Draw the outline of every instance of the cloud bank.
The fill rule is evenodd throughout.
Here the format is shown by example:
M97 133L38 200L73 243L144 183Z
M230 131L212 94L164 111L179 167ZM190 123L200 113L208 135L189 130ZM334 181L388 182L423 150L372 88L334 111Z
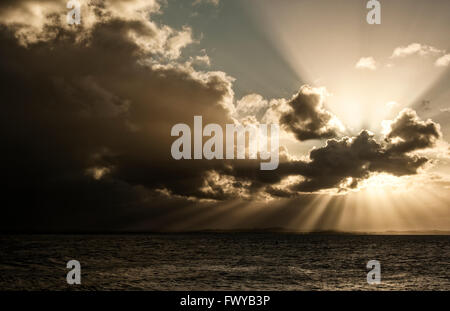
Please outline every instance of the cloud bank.
M430 160L413 152L432 147L440 136L439 126L430 120L422 121L413 110L403 110L396 119L385 124L386 131L381 141L365 130L353 137L344 136L345 129L336 116L325 108L326 89L304 85L291 98L266 100L257 94L248 95L235 103L232 87L233 79L223 72L194 70L191 62L180 62L184 48L193 42L193 30L188 27L176 29L154 22L152 16L162 10L157 1L91 1L83 6L82 26L70 26L65 23L66 1L8 1L0 3L0 61L2 105L0 137L4 147L1 155L3 212L0 222L2 228L85 228L103 229L149 217L164 208L200 202L297 196L305 193L354 188L372 173L384 172L399 176L416 173ZM192 124L194 115L201 115L206 123L276 122L300 142L314 139L327 140L324 147L314 149L302 160L292 158L284 147L280 149L280 168L274 172L259 171L259 160L222 161L218 160L177 161L170 158L171 128L176 123ZM203 55L198 55L200 61L209 63Z

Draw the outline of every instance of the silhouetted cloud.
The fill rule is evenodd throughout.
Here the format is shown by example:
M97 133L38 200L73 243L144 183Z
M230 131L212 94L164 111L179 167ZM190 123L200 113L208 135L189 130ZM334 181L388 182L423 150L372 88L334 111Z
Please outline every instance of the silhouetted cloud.
M433 146L441 135L439 125L430 120L425 121L421 121L415 111L411 109L404 109L399 114L395 120L385 123L384 125L387 131L386 139L389 143L388 149L390 152L403 153L407 153L415 150L428 148Z
M397 176L416 174L418 169L424 165L428 160L424 157L399 152L394 145L378 143L368 131L363 131L357 136L351 138L347 137L337 140L337 139L328 140L326 146L312 150L309 156L310 162L301 162L296 163L298 173L306 179L291 187L297 191L310 192L333 188L355 188L361 180L369 177L373 173L388 173ZM419 135L413 131L412 135ZM418 147L415 149L422 149Z
M280 124L284 125L289 131L293 132L298 140L302 141L312 139L320 139L336 137L342 129L340 122L333 114L324 108L325 93L326 91L322 88L315 88L308 86L303 86L299 91L287 104L291 109L287 112L282 114L280 118Z

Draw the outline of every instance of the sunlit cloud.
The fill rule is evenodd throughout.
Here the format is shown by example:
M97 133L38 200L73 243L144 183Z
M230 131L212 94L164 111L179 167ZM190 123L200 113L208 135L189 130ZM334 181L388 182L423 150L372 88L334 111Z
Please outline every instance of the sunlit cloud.
M363 69L376 70L377 68L376 62L374 58L372 57L363 57L356 63L355 68L358 69Z
M436 60L435 65L439 67L445 67L449 66L450 62L450 54L447 54L442 56Z
M425 56L432 55L438 55L444 53L445 51L434 47L418 43L412 43L411 45L405 46L395 48L391 56L391 58L396 58L405 57L413 55Z

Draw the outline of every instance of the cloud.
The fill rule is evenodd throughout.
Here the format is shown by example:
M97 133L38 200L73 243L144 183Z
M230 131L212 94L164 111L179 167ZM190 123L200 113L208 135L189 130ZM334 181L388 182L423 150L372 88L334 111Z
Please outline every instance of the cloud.
M383 140L377 141L372 133L366 130L361 131L358 135L351 137L334 138L327 141L324 147L311 149L307 159L295 160L284 157L280 164L278 169L268 176L263 173L252 174L252 186L254 192L263 191L274 197L293 197L305 192L338 191L357 188L362 181L376 174L384 173L396 176L414 175L430 160L426 157L414 153L434 146L441 136L439 125L429 120L425 121L420 120L414 110L404 109L393 121L384 122L386 132ZM248 168L233 167L234 176L245 179L249 177Z
M431 56L438 57L434 63L436 67L445 67L449 66L450 62L450 54L446 54L446 50L439 49L431 46L425 45L418 43L413 43L409 45L404 47L397 47L392 54L391 58L400 58L413 55L418 55L423 57L426 56Z
M287 112L282 113L280 117L280 123L288 130L295 134L296 138L301 141L312 139L323 139L335 137L344 129L337 117L324 108L324 102L326 95L326 90L323 88L316 88L306 85L301 87L298 93L293 96L291 100L287 104L288 107Z
M363 69L376 70L377 68L376 62L374 58L372 57L363 57L356 63L355 68L358 69Z
M412 43L411 45L405 46L395 48L391 57L392 58L397 58L409 56L414 55L424 56L431 55L436 55L446 52L444 51L431 46L425 45L418 43Z
M177 198L203 197L208 195L201 191L207 171L222 171L227 163L217 161L183 162L172 160L170 156L171 137L170 130L173 125L182 122L193 123L193 115L201 115L210 123L224 124L233 122L228 109L233 101L232 79L222 72L197 72L188 64L176 63L180 49L190 42L187 28L178 31L154 22L138 12L131 18L122 18L119 12L142 8L137 3L152 3L152 1L114 1L104 6L99 2L90 2L88 8L94 16L91 25L71 28L65 27L64 18L51 18L42 21L43 27L30 30L27 24L20 24L13 13L27 3L13 1L10 6L1 6L0 15L9 17L0 24L0 40L3 48L0 62L2 103L0 140L9 147L1 156L2 179L0 192L4 200L1 222L2 228L29 226L32 219L42 219L41 226L49 228L73 225L79 229L97 221L99 227L112 226L121 218L134 218L146 213L148 202L163 202L156 190L167 189ZM22 37L23 28L31 37ZM22 220L23 214L33 215ZM63 221L69 213L69 220Z
M192 43L192 30L186 26L179 30L174 29L166 25L159 26L148 17L161 13L159 2L155 0L117 0L81 2L81 25L69 25L66 21L66 15L68 11L66 7L67 1L61 0L47 0L38 2L30 0L8 1L0 3L0 16L1 24L6 25L22 45L26 46L33 43L49 41L54 39L64 31L71 34L76 41L85 41L87 37L91 35L93 31L99 29L98 25L102 23L111 23L122 24L123 35L140 47L140 52L156 54L161 57L173 59L179 57L183 48Z
M373 173L387 173L396 176L412 175L417 173L418 169L429 161L426 157L416 155L411 152L433 147L441 136L439 125L429 120L421 121L415 112L409 109L402 110L395 120L390 122L383 142L378 142L370 132L363 130L357 136L328 140L326 146L311 151L309 157L310 161L286 162L280 165L282 171L289 175L293 173L303 176L304 180L289 187L289 191L313 192L333 188L356 188L362 180L369 178Z
M211 65L211 61L208 55L204 54L205 55L197 55L195 58L194 62L198 64L203 64L207 66L209 66Z
M183 49L191 43L191 29L187 27L177 30L153 21L152 16L161 10L155 1L125 1L111 1L106 5L96 1L88 2L84 8L89 13L78 28L65 25L65 1L46 1L36 7L34 1L13 1L0 3L0 40L2 48L0 62L0 92L2 96L2 112L0 116L0 138L2 142L0 192L2 200L1 229L57 228L103 230L152 219L175 206L185 208L195 202L292 196L329 189L356 187L360 181L373 173L385 172L397 175L414 174L429 160L413 153L418 149L431 147L440 136L438 125L429 120L421 121L413 111L403 112L394 120L386 124L386 140L378 141L367 130L354 137L341 137L343 128L336 116L324 108L326 89L304 86L290 99L265 99L255 93L245 96L234 105L233 79L223 72L195 70L189 62L180 63ZM269 172L259 170L260 160L221 161L217 160L175 161L170 157L171 127L178 123L193 124L193 115L202 115L205 122L223 125L252 117L262 121L278 123L300 141L311 139L329 139L324 147L313 149L307 157L299 160L290 156L285 148L281 148L279 169ZM24 9L28 18L16 14Z
M450 62L450 54L446 54L442 56L435 61L435 65L438 67L445 67L449 66Z
M399 114L396 119L392 121L384 122L383 126L385 129L386 135L386 139L389 143L389 147L388 150L392 152L396 152L407 153L419 149L423 149L433 147L438 139L441 137L440 126L432 121L431 120L421 121L415 111L411 109L403 109Z
M251 115L259 115L269 106L269 102L262 97L261 95L257 94L249 94L237 101L236 108L236 112L239 117L243 117Z
M220 1L221 0L195 0L193 3L194 7L195 5L206 4L210 4L216 6L218 6Z
M168 54L170 58L177 58L179 57L181 53L181 49L185 47L193 42L192 37L192 30L188 27L184 26L182 31L180 31L168 39L167 46L170 52Z
M222 174L216 171L212 170L207 172L206 173L203 182L203 184L200 190L208 198L217 200L221 200L230 198L234 197L243 198L249 198L251 194L250 191L251 181L237 181L235 177L231 175Z

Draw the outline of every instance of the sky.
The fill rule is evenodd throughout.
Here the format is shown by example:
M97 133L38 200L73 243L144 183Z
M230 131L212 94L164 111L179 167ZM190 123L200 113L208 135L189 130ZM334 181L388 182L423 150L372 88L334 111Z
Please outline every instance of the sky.
M450 111L450 1L412 0L381 1L381 25L371 25L366 22L367 1L293 0L270 1L266 0L135 0L81 1L81 24L67 24L67 1L57 0L33 1L3 1L0 5L0 83L3 111L0 116L2 149L1 210L0 231L29 232L178 231L182 230L283 228L298 231L331 230L369 232L400 231L450 231L450 151L448 142ZM171 155L171 127L182 122L193 127L194 116L202 116L204 123L252 125L278 124L280 128L280 163L275 171L261 171L258 160L174 160Z

